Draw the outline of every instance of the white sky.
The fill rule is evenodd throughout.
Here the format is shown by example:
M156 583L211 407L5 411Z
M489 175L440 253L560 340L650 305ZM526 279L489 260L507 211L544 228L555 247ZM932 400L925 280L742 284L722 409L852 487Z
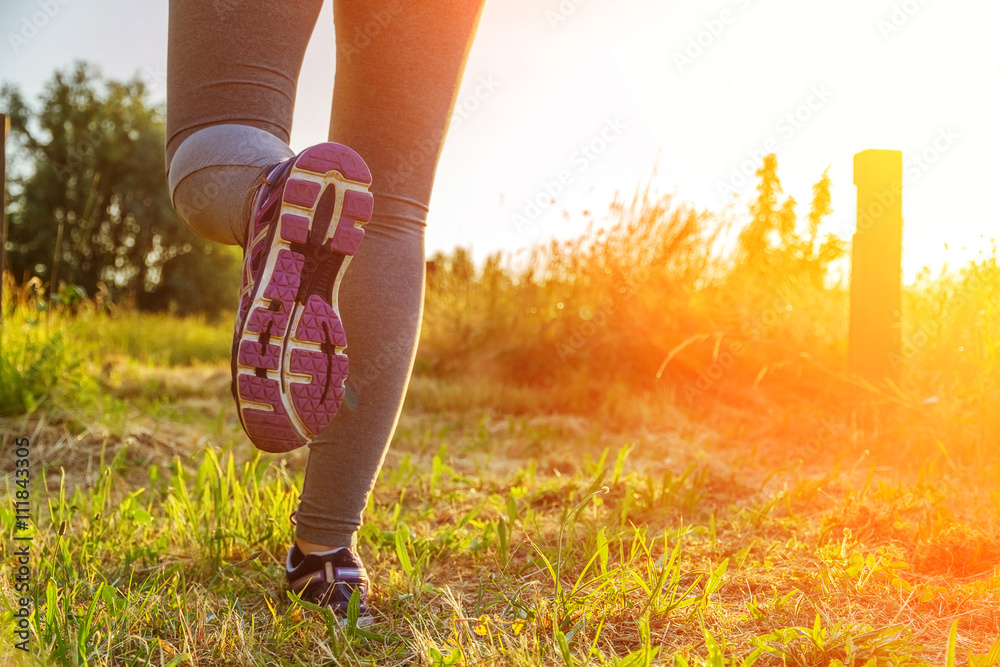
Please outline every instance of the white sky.
M601 218L618 189L629 196L655 173L655 185L703 208L722 209L731 200L720 193L720 184L738 182L735 172L748 157L774 146L785 191L800 201L799 214L806 215L812 185L829 165L835 210L828 227L848 238L854 226L853 153L870 148L902 149L908 169L904 194L904 267L908 277L925 264L958 263L990 247L998 217L991 196L1000 179L1000 53L995 40L1000 4L983 0L713 0L488 0L458 102L475 108L453 124L438 172L427 234L428 252L470 245L479 259L492 250L522 248L537 238L573 236L585 230L584 209ZM108 75L123 78L140 72L153 84L157 100L165 97L167 0L2 0L0 7L0 80L17 82L32 98L53 72L80 57L98 63ZM328 2L314 32L300 80L292 142L295 150L326 139L334 64L332 13ZM11 41L46 4L59 9L35 34L15 48ZM544 208L525 225L514 224L531 199L541 199ZM552 204L546 201L545 184L557 181L561 171L565 182ZM493 80L496 89L477 100L474 93L482 80ZM753 193L753 177L739 190L747 200ZM912 161L924 153L935 162L922 166ZM593 143L591 156L580 153L580 146Z

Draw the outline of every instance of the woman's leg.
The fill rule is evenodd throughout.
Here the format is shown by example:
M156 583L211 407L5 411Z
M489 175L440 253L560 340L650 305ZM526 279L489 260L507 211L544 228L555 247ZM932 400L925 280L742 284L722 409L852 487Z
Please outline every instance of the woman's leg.
M337 47L337 65L330 140L350 146L363 156L372 171L375 202L373 218L365 226L365 238L340 287L340 310L347 335L350 370L347 381L347 399L331 424L311 442L305 482L297 517L297 543L306 552L353 545L356 532L397 421L413 363L421 316L424 275L423 234L435 170L483 0L393 0L383 3L334 0Z
M201 236L227 244L242 244L248 222L246 200L263 169L293 155L288 143L297 81L302 60L323 0L297 0L290 2L171 0L169 13L167 127L166 162L172 200L180 218Z
M312 442L296 535L301 546L350 546L395 426L412 364L419 327L423 285L423 228L438 156L481 7L481 0L442 2L394 0L383 4L336 0L335 9L338 57L330 139L355 148L365 159L374 175L375 212L340 289L340 311L347 331L350 366L347 400L330 426ZM322 0L272 4L233 0L223 3L171 0L168 76L167 163L173 201L182 219L201 235L226 243L242 243L247 230L246 199L264 168L292 155L287 146L298 72Z
M299 70L322 0L277 0L263 4L254 0L174 0L171 5L168 80L167 170L172 202L183 220L200 235L220 242L242 244L246 253L232 353L233 392L241 422L255 445L268 452L286 451L304 445L327 425L339 409L349 362L343 354L346 343L337 307L337 288L363 234L359 227L371 215L370 174L362 160L347 147L325 143L313 146L294 158L287 144Z

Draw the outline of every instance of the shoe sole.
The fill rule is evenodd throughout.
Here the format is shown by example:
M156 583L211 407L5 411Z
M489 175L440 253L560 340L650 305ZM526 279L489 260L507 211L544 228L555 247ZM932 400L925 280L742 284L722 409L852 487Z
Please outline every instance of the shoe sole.
M373 198L368 191L372 177L363 160L353 150L333 142L313 146L297 156L283 186L278 217L268 232L265 265L253 288L248 312L235 336L233 367L238 411L242 423L253 444L264 451L278 453L300 448L321 432L335 416L344 398L344 383L348 374L347 341L338 310L338 291L343 276L363 237L362 225L371 219Z

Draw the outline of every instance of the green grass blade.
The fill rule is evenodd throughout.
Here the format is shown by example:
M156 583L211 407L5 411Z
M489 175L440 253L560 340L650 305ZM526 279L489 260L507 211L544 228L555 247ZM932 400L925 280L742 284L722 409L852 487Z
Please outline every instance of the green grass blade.
M956 663L957 630L958 623L958 619L956 619L952 625L949 634L946 657L946 667L955 667Z

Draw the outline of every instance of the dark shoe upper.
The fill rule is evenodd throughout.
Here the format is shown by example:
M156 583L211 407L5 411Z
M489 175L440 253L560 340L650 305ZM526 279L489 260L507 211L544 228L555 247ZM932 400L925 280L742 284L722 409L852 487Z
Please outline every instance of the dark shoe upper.
M370 584L365 568L359 557L349 549L344 548L326 552L304 555L294 543L289 550L286 562L286 578L289 588L305 600L321 606L326 606L339 616L346 617L349 603L354 590L359 590L360 603L359 610L359 618L369 614L368 599Z

